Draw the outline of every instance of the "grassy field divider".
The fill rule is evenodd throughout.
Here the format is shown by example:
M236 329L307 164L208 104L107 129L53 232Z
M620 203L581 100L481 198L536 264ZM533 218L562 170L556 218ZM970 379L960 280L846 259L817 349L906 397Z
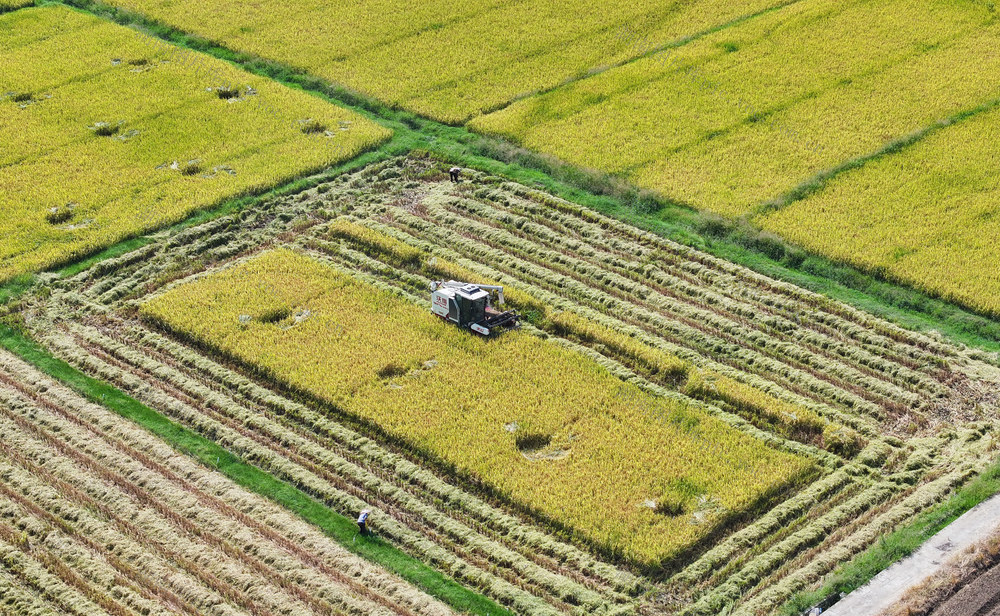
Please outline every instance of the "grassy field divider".
M802 200L820 191L831 181L846 172L860 168L871 162L897 153L922 141L934 133L966 120L991 111L1000 106L1000 99L994 99L985 103L958 112L946 118L938 120L913 132L891 141L869 154L854 158L834 167L823 171L808 179L783 195L761 205L751 214L751 218L768 214L782 209L794 202Z
M633 57L595 67L566 79L557 84L544 88L520 94L509 101L483 110L480 115L485 115L502 110L522 100L547 94L566 86L627 65L633 64L644 59L666 53L713 34L739 25L754 19L780 10L797 3L803 0L784 0L784 1L732 19L697 32L658 44L651 43L646 39L640 39L625 29L621 32L621 38L632 39L633 47L641 53ZM665 62L665 58L660 57L659 61Z
M350 551L379 565L462 613L489 616L512 616L510 612L489 599L466 588L378 537L360 537L354 521L337 513L293 486L277 479L209 440L178 424L113 387L86 375L67 363L55 357L19 332L5 325L0 325L0 345L49 376L63 383L92 401L143 427L179 451L218 471L244 488L278 503L319 528Z
M838 593L846 594L858 589L895 562L910 555L928 540L963 514L982 502L1000 492L1000 462L995 462L991 467L968 482L947 500L917 516L912 522L894 531L835 571L820 589L801 592L791 598L779 612L780 616L795 616Z

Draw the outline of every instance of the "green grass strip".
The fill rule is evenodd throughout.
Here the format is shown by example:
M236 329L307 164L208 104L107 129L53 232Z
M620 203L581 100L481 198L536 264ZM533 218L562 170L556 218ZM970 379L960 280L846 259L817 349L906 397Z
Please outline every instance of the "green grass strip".
M0 287L0 307L16 299L25 293L32 287L35 282L35 275L25 274L15 278L4 285Z
M835 178L849 171L861 168L869 163L900 152L922 141L941 130L961 122L996 109L1000 104L1000 99L996 99L958 112L944 119L935 122L909 134L888 142L878 149L865 155L848 160L830 169L823 171L808 179L787 193L756 208L751 218L762 216L782 209L795 202L803 200L820 191Z
M819 590L797 593L781 609L780 616L795 616L837 593L849 593L865 584L886 568L911 554L932 537L960 516L977 505L1000 492L1000 464L996 464L967 483L950 498L937 506L919 515L907 525L885 536L876 544L836 570Z
M278 503L318 527L350 551L392 572L461 613L489 616L512 616L510 612L489 599L468 589L378 537L361 537L353 520L337 513L300 490L245 462L240 458L213 442L178 424L113 387L84 374L67 363L55 357L16 330L0 324L0 345L53 378L65 384L90 400L140 425L181 452L218 471L244 488Z

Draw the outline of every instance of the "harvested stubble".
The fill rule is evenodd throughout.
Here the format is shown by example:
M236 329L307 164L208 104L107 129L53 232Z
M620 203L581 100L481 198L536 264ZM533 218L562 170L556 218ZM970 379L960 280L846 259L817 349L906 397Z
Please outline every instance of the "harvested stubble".
M301 92L241 71L226 62L195 52L183 51L135 31L62 6L48 6L21 10L0 16L0 38L4 67L0 83L0 182L0 281L67 261L236 196L263 190L288 179L350 158L388 138L389 132L366 119ZM297 121L316 117L336 130L321 134L304 134ZM242 97L222 100L214 90L222 84L237 84Z
M936 338L904 330L859 311L633 229L543 193L471 172L467 184L456 186L431 180L450 164L418 159L397 159L375 165L299 195L268 202L250 211L192 228L52 285L52 296L28 300L23 309L35 332L61 355L212 437L238 444L246 455L262 451L239 435L263 430L263 416L308 438L330 435L331 420L307 414L298 406L268 406L278 397L133 319L133 305L147 293L208 266L257 251L260 245L289 242L371 283L425 302L427 277L478 276L508 284L508 299L528 313L552 305L626 335L645 350L604 335L601 343L576 335L576 349L605 355L607 367L636 382L657 383L658 369L675 376L676 356L702 370L754 386L781 401L810 408L825 420L852 426L863 432L869 445L849 462L827 464L824 476L775 507L721 534L701 556L684 562L647 609L711 616L730 609L739 614L770 614L789 594L811 585L880 536L945 497L956 484L985 466L995 453L990 391L996 391L996 371L979 355ZM470 567L469 537L453 532L455 543L435 553L413 537L441 538L437 516L431 531L413 522L425 515L407 502L390 514L415 525L391 536L411 550L506 603L535 595L564 613L602 613L565 593L514 561ZM580 551L524 531L523 523L499 526L495 514L462 505L462 520L478 537L487 536L565 580L569 570L586 572L578 582L625 610L635 608L608 591L628 587L607 570L582 562ZM473 206L506 231L525 230L538 245L600 265L606 273L585 279L544 273L564 262L545 253L544 267L476 248L485 234L460 227ZM919 405L907 416L894 406L855 404L861 393L879 389L827 373L821 362L808 374L824 376L823 387L795 373L792 359L766 349L770 339L792 350L807 348L827 361L874 376L887 385L918 395ZM668 328L682 317L671 309L655 322L631 317L631 309L660 293L728 317L738 335L720 342L721 322L675 336ZM255 458L278 475L300 478L331 504L348 502L295 467L301 463L276 450ZM346 458L374 444L354 434L322 441ZM413 480L379 461L377 467L401 493L413 494ZM453 499L423 480L418 491L434 508ZM409 246L436 256L401 267L393 265ZM201 397L220 386L239 402L208 406ZM715 416L751 432L734 407ZM650 282L631 296L614 291L637 278ZM349 213L349 224L341 218L333 238L324 220L340 213ZM681 384L673 377L662 382L661 392L671 396ZM509 579L523 594L509 594L494 578ZM82 310L95 327L72 324ZM396 239L373 243L372 229ZM547 236L546 228L566 237L564 245ZM790 448L798 444L756 431ZM365 456L358 466L371 467L377 459ZM896 429L906 440L883 435ZM918 430L919 438L908 437L907 427ZM456 514L446 506L445 521Z
M196 432L219 442L278 477L293 484L337 510L349 514L367 506L375 512L371 523L376 532L454 578L523 614L632 614L644 585L639 579L559 540L541 528L476 497L316 411L282 397L181 344L172 341L138 323L106 323L99 329L74 326L67 332L65 323L41 333L60 354L85 370L116 385ZM285 232L293 210L309 219L315 211L314 204L291 204L280 219L269 206L246 212L245 224L232 225L229 217L193 228L133 253L99 264L77 277L87 285L86 295L55 290L52 315L67 309L106 312L96 300L115 306L134 292L171 281L178 266L227 258ZM234 227L242 230L238 238L228 233Z
M14 599L38 610L48 607L81 614L275 614L279 613L445 615L451 610L390 574L353 555L305 522L171 449L151 435L49 379L4 351L0 363L0 421L5 437L0 446L0 537L5 555L0 568L22 588L41 588L41 592Z

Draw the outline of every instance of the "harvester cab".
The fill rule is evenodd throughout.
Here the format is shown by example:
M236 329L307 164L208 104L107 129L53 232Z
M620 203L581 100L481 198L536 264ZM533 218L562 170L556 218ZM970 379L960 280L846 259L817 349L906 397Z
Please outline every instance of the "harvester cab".
M504 302L503 286L473 284L453 281L437 281L431 283L431 300L432 312L447 321L485 336L491 335L499 330L518 327L520 316L514 311L500 311L494 308L491 301L491 291L497 291L497 305L502 306Z

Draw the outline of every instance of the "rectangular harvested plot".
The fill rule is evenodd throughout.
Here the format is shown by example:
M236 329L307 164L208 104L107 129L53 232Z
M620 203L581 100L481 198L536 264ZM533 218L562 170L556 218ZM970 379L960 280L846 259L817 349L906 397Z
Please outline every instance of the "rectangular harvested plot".
M684 45L516 103L499 112L471 121L473 129L501 136L582 166L619 174L668 197L726 215L741 216L799 186L818 173L877 150L936 121L996 97L1000 60L993 51L1000 42L1000 31L987 4L898 0L889 2L820 0L797 3Z
M686 548L721 521L796 481L813 465L807 458L779 451L678 400L655 397L621 381L584 355L518 331L488 342L447 324L413 304L290 251L275 251L216 274L174 288L144 304L142 312L177 331L215 347L295 387L312 393L482 480L509 497L632 558L653 563Z
M231 197L270 187L296 176L349 158L389 137L388 131L354 114L306 94L247 74L220 60L173 47L129 29L66 8L50 6L20 10L0 17L0 132L0 209L5 214L0 222L0 280L64 262L140 232L172 222Z
M1000 314L1000 266L995 239L1000 235L997 204L1000 199L1000 165L995 146L1000 138L1000 111L995 109L942 129L910 148L841 175L818 192L762 219L762 225L813 249L865 268L875 268L931 292L958 300L987 313Z
M458 122L600 68L642 55L651 48L688 37L779 4L776 0L701 0L683 3L620 2L610 6L605 0L531 0L520 2L480 0L458 4L439 0L417 3L394 0L367 0L349 3L319 3L307 0L284 2L265 0L250 7L239 2L207 3L190 0L112 0L110 4L146 14L182 30L194 32L232 48L289 64L388 102L446 122Z

